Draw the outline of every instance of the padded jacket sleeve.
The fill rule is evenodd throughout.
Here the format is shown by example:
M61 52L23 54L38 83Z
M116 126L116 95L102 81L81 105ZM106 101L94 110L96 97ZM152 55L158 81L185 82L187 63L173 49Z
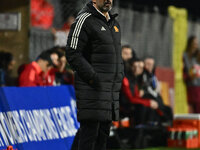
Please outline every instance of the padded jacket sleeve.
M90 63L86 60L82 54L87 50L87 46L90 34L90 31L87 24L90 14L88 13L83 13L76 22L72 24L70 32L68 38L66 52L66 57L71 67L77 72L79 76L83 81L91 84L97 80L97 75Z

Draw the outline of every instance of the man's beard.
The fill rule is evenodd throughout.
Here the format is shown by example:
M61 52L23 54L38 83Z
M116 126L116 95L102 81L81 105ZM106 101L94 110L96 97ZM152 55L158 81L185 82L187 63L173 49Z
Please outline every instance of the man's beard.
M112 5L111 2L108 2L104 3L104 4L100 9L101 12L108 12L112 9ZM110 6L105 6L108 4L110 4Z

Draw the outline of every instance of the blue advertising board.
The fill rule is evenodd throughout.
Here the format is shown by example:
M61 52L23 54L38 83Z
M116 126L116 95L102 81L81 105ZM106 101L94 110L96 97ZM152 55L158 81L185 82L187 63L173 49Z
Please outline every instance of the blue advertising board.
M74 137L79 126L79 123L77 122L76 113L75 94L73 86L60 86L58 87L6 87L0 88L0 150L6 149L7 145L12 145L14 149L21 150L70 150Z

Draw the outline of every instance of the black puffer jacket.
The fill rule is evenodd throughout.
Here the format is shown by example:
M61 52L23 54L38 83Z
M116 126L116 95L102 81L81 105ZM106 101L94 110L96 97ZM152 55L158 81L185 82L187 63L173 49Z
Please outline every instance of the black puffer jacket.
M118 120L119 116L119 92L121 88L121 84L123 77L124 73L123 68L123 62L121 56L121 42L120 27L118 23L115 19L116 15L110 15L111 19L109 21L93 7L92 3L90 1L85 7L78 16L75 22L72 26L68 38L66 52L66 56L69 63L75 71L75 86L77 102L78 114L78 120L90 120L105 121Z

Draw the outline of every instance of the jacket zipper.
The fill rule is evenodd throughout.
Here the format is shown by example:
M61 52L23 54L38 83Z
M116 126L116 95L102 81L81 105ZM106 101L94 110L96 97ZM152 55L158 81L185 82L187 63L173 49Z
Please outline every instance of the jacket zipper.
M111 26L108 24L109 29L110 29L113 41L114 47L115 47L116 59L116 71L113 84L112 87L112 100L113 98L112 104L112 108L114 112L114 93L113 92L116 80L118 71L118 64L117 66L118 58L118 54L117 56L118 53L117 52L115 43L113 34L112 29L113 26ZM113 113L113 115L114 115L114 114ZM115 118L115 117L114 116L114 118Z

